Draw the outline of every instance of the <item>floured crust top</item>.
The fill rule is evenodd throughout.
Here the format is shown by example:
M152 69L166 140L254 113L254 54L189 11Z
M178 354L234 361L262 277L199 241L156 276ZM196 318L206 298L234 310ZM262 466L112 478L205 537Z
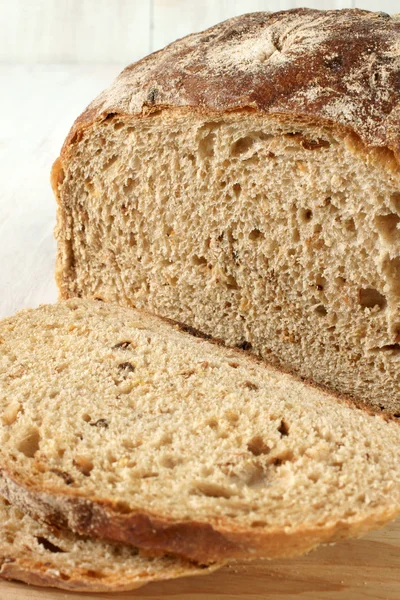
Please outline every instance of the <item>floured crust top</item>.
M392 149L400 161L400 17L354 9L326 11L307 9L295 9L274 13L259 12L232 18L205 31L187 36L127 67L107 90L100 94L76 121L64 145L63 154L78 131L110 113L141 115L166 107L188 107L208 113L247 109L259 110L267 114L288 114L309 120L320 120L352 129L368 146L386 146Z

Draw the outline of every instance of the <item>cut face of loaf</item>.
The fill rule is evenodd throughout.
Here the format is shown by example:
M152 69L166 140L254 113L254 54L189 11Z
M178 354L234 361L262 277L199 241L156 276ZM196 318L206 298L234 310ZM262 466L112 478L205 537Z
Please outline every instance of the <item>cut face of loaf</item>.
M115 544L111 544L76 535L68 531L63 531L37 522L0 497L0 578L20 580L33 585L50 586L74 591L99 592L132 590L153 581L205 573L215 570L216 566L200 567L176 558L160 556L156 558L142 556L137 548Z
M76 531L205 562L236 558L296 556L322 543L362 533L384 524L400 514L400 429L397 423L352 407L330 395L241 353L183 332L177 326L137 311L94 301L72 300L20 313L0 322L0 490L14 505L47 522Z
M288 116L270 117L247 111L222 115L175 109L140 118L112 115L88 127L68 149L61 166L56 167L59 206L57 236L59 247L57 278L62 297L81 296L96 297L126 305L133 305L188 324L231 345L249 349L260 356L375 408L400 416L400 171L389 150L366 148L355 135L345 130L302 122Z

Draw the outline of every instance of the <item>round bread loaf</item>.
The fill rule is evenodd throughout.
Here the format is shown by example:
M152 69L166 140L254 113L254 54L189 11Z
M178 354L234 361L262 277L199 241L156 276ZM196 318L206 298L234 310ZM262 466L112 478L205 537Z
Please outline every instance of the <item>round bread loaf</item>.
M140 308L186 323L233 346L239 346L380 411L400 416L400 19L384 14L357 10L325 11L298 9L276 13L254 13L232 19L203 32L188 36L126 68L114 83L77 119L53 168L53 185L59 203L57 232L58 248L57 280L62 298L75 296L96 297Z

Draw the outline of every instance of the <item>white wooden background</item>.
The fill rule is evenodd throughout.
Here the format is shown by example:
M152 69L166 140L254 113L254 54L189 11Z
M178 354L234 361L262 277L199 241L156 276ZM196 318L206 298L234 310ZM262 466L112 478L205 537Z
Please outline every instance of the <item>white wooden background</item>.
M394 13L400 11L400 0L104 0L0 0L0 61L33 63L40 62L67 62L128 63L190 32L203 29L217 22L241 13L266 10L272 11L304 6L321 9L355 7Z

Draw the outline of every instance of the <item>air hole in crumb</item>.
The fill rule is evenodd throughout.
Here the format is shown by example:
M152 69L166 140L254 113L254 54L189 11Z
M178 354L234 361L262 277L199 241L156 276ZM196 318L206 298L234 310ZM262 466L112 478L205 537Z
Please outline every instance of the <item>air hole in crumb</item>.
M241 387L244 388L251 389L249 390L255 391L259 389L259 386L256 384L250 381L246 381L241 384Z
M235 290L239 289L239 287L235 278L231 275L228 275L226 281L226 287L229 289Z
M247 449L255 456L265 455L270 453L271 449L264 441L260 435L256 435L250 440L247 445Z
M65 551L51 542L45 538L41 536L35 536L38 543L42 546L48 551L54 553L61 553L65 552Z
M214 155L215 134L211 132L199 141L199 154L201 158L211 157L215 156Z
M359 302L362 308L372 308L378 306L381 311L387 306L387 301L384 295L383 295L377 290L373 288L365 288L359 290Z
M238 198L240 194L242 189L240 184L239 183L235 183L233 186L233 191L236 198Z
M173 438L171 434L167 433L165 435L164 433L156 443L155 447L160 448L160 447L172 444Z
M135 371L135 367L132 363L128 362L123 362L118 365L118 369L119 369L128 373L129 372L133 372Z
M103 170L109 169L117 160L118 159L118 155L114 155L108 159L104 164L103 166Z
M68 303L68 306L71 311L75 311L78 310L79 307L80 306L74 303Z
M113 125L115 131L116 130L120 130L124 125L124 123L122 122L115 122L114 127Z
M73 461L74 466L86 477L90 476L91 472L92 471L94 466L92 461L90 458L83 456L77 456Z
M300 218L301 222L306 223L310 221L311 221L313 214L311 210L302 208L301 210L300 208Z
M235 412L231 410L228 410L225 414L225 416L229 423L232 425L236 424L239 420L239 415Z
M89 424L94 427L106 429L109 427L109 423L106 419L102 418L90 423Z
M353 218L350 218L345 221L344 222L344 226L347 232L355 232L356 230L355 223Z
M233 361L229 362L228 361L228 365L233 368L235 368L235 369L239 367L239 363L235 362L231 362Z
M141 479L147 479L154 478L159 476L159 473L155 472L150 472L151 471L147 472L142 472L140 475Z
M290 450L286 450L278 455L276 455L272 457L268 461L269 464L276 466L280 466L286 462L292 461L294 457L294 453Z
M221 485L210 482L202 482L198 483L194 491L202 495L213 498L224 498L228 499L234 495L233 491Z
M91 194L94 192L95 188L95 187L91 180L90 179L86 179L84 185L86 190Z
M171 455L165 455L160 458L160 464L161 466L169 469L173 469L178 465L182 463L182 459L178 457Z
M317 315L321 317L325 317L327 314L327 309L322 305L317 305L319 306L315 307L314 311Z
M203 256L194 255L192 258L192 264L200 266L207 265L207 261L205 257Z
M236 346L236 347L243 350L248 351L252 349L252 344L249 342L245 340L241 342L239 342Z
M130 350L134 348L136 346L130 341L121 341L113 346L112 349L115 350Z
M392 208L400 215L400 192L395 192L390 196L390 200Z
M379 233L386 242L390 244L394 243L400 240L400 217L396 214L387 214L389 215L378 216L374 219Z
M218 420L215 418L210 418L206 423L206 425L210 427L212 429L217 429L218 427Z
M135 186L135 182L133 178L128 178L123 186L123 192L126 196L128 194L133 190Z
M323 291L325 288L327 282L325 278L320 275L319 274L316 278L315 285L318 291Z
M396 354L400 353L400 344L396 343L394 344L388 344L381 346L373 348L370 349L373 351L392 352Z
M252 241L259 241L263 239L264 237L264 233L258 229L253 229L250 233L249 235L249 239Z
M336 277L335 280L336 285L341 288L342 287L346 284L346 279L340 276L338 277Z
M393 293L400 296L400 256L392 259L388 257L384 260L383 268L384 274L390 286Z
M40 434L38 429L33 428L27 432L24 437L19 443L17 447L20 452L24 454L28 458L33 458L39 449L41 438Z
M231 152L232 156L239 156L249 151L253 145L255 141L253 138L249 137L244 137L239 139L234 143L233 144L231 148Z
M283 418L277 430L278 430L282 437L290 435L289 434L289 426L285 420Z

